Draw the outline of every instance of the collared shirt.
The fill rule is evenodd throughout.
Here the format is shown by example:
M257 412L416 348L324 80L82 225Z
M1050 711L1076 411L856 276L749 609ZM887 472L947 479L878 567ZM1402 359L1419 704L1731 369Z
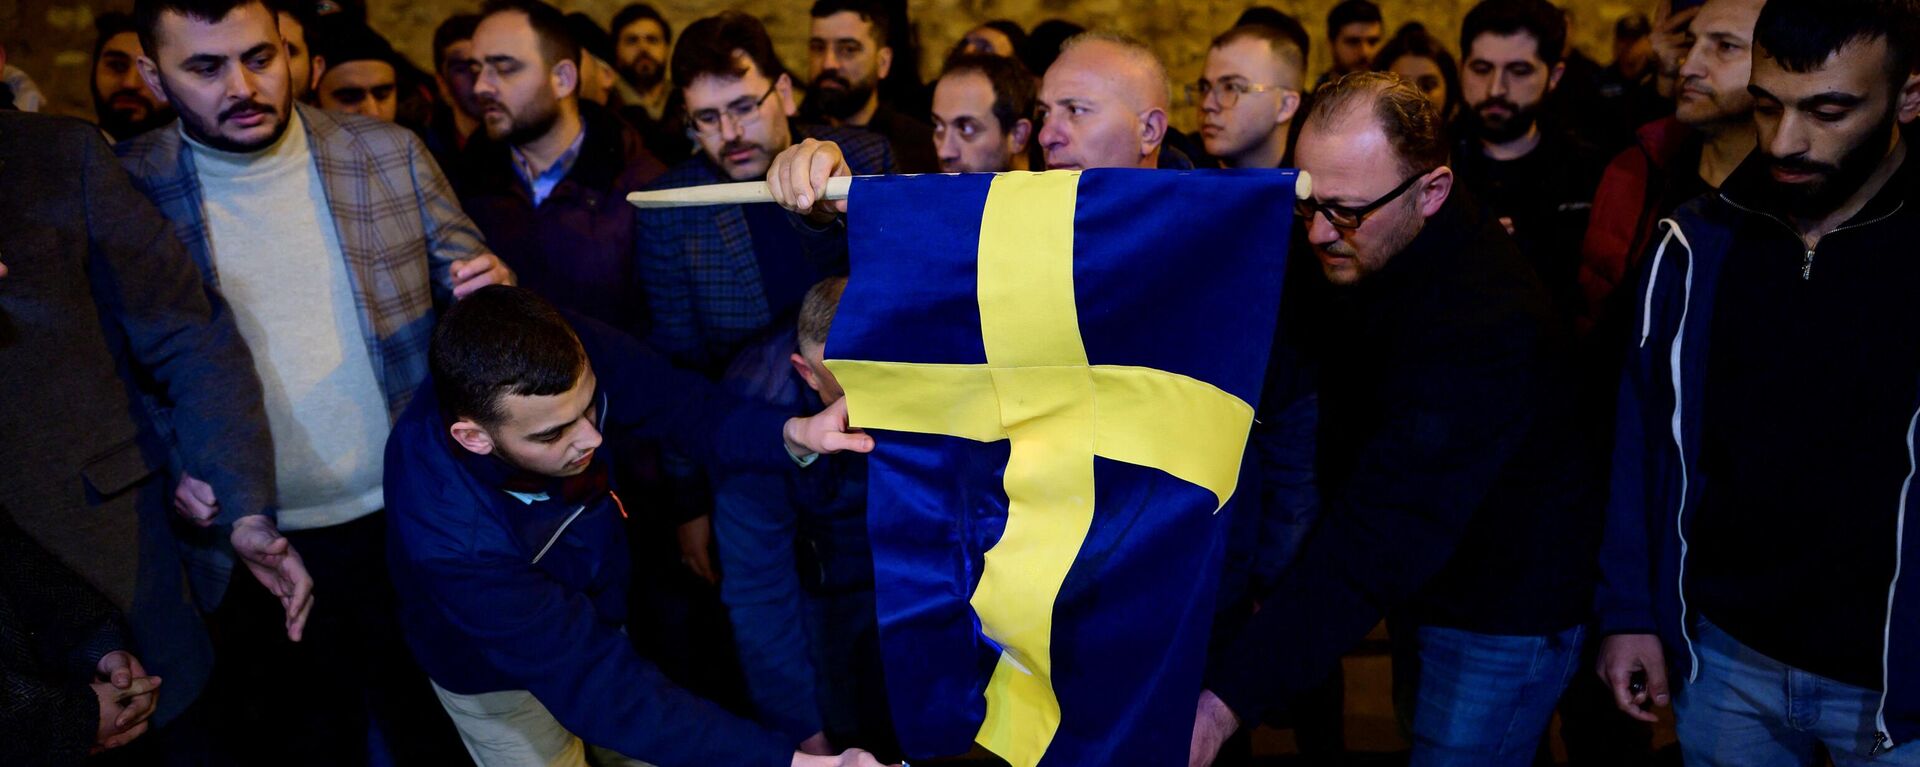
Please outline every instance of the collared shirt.
M533 204L537 207L549 196L560 181L569 173L583 146L586 130L584 124L570 145L545 171L535 174L533 164L517 145L511 148L514 169L521 180L528 185Z

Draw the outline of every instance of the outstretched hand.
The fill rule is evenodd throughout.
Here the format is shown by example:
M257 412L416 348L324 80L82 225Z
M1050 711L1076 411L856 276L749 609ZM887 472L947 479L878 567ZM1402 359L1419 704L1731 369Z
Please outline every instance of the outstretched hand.
M874 446L873 437L848 426L846 399L842 398L813 416L802 418L790 418L782 432L789 452L795 455L830 454L846 451L861 453L871 452Z

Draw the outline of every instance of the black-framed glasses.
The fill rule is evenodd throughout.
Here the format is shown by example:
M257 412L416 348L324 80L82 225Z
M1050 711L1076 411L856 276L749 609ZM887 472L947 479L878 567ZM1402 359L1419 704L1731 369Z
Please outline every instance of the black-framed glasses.
M1317 213L1325 216L1329 223L1336 228L1351 230L1359 228L1368 216L1403 194L1417 182L1438 168L1431 168L1415 174L1378 199L1357 208L1326 204L1311 198L1296 200L1296 213L1310 225L1312 217Z
M777 80L762 96L750 102L743 100L728 105L722 109L706 109L688 114L688 122L696 132L710 134L720 132L723 118L731 118L736 127L743 128L756 122L760 114L760 108L764 103L777 89Z

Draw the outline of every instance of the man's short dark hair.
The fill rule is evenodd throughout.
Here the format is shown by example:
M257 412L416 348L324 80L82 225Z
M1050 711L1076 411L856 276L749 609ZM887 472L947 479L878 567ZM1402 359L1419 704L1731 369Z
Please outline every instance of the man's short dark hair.
M620 34L629 26L641 20L652 20L661 27L664 42L671 44L673 36L672 27L656 8L646 3L632 3L619 10L612 18L609 25L609 32L617 40Z
M1317 124L1332 120L1352 119L1354 111L1367 106L1371 118L1396 150L1404 173L1424 172L1448 164L1448 148L1441 116L1424 94L1395 74L1375 72L1355 72L1336 78L1319 88L1313 96L1307 122Z
M1471 58L1472 42L1484 34L1503 36L1525 33L1536 41L1538 58L1549 68L1561 62L1564 53L1567 23L1565 14L1547 0L1484 0L1469 11L1463 21L1460 39L1462 61Z
M960 73L977 73L989 81L994 97L991 111L1002 132L1010 132L1019 120L1030 118L1033 112L1037 87L1036 79L1018 59L979 53L964 53L949 58L944 66L941 79Z
M566 15L570 33L582 51L610 64L616 60L613 38L588 15L582 12L575 12Z
M886 6L876 0L816 0L810 9L810 16L816 19L823 18L842 12L851 12L870 24L870 32L877 48L889 46L891 22Z
M271 11L273 7L267 5L261 0L136 0L132 15L143 49L148 57L158 61L157 33L161 17L169 12L209 23L218 23L237 9L250 5L259 4Z
M1294 70L1296 74L1305 77L1305 53L1292 36L1281 29L1270 25L1257 23L1235 26L1215 37L1209 45L1209 49L1218 49L1239 41L1249 39L1258 40L1267 44L1274 54Z
M1062 45L1068 40L1086 31L1086 27L1072 22L1060 19L1049 19L1036 25L1028 35L1028 47L1019 54L1030 71L1041 77L1060 54Z
M399 74L398 56L388 41L366 25L346 17L334 16L321 19L309 33L309 47L314 56L324 58L329 70L346 63L357 61L382 61L395 68L397 79Z
M453 305L441 319L432 336L428 350L433 387L443 414L449 421L467 417L488 428L498 425L505 415L501 400L506 396L555 396L571 390L589 364L583 346L569 325L553 306L525 288L497 285L481 288Z
M1296 17L1270 6L1251 6L1245 10L1235 22L1234 27L1254 25L1261 25L1277 29L1291 39L1301 52L1303 59L1311 52L1311 38L1304 26Z
M565 14L553 6L540 0L489 0L480 13L482 19L505 12L517 12L526 15L530 26L539 40L544 63L548 66L552 66L564 60L580 65L581 47L574 37Z
M682 89L691 86L697 77L706 76L733 79L744 77L746 70L736 60L736 54L742 54L769 80L776 80L787 71L778 58L764 25L756 17L737 11L726 11L691 23L683 32L681 40L673 49L669 68L672 82Z
M433 52L433 66L436 72L444 74L445 60L447 51L458 43L471 40L481 17L476 14L463 14L454 15L445 20L435 29L432 40Z
M1383 24L1383 17L1379 6L1370 0L1343 0L1329 11L1327 19L1327 36L1329 40L1337 39L1341 30L1350 24Z
M1920 50L1920 3L1909 0L1771 0L1762 9L1756 24L1754 44L1789 72L1804 73L1819 70L1832 55L1851 43L1884 38L1888 48L1887 73L1896 79L1895 88L1900 86L1899 80L1916 71L1916 55Z
M1649 37L1652 31L1651 22L1645 14L1639 13L1632 13L1620 18L1614 25L1614 37L1616 42L1629 41L1635 41Z
M1381 48L1373 60L1373 71L1388 72L1396 61L1407 56L1425 58L1433 61L1439 71L1447 93L1446 105L1443 109L1442 120L1447 119L1464 100L1459 80L1458 67L1454 58L1438 39L1422 28L1404 28Z
M828 339L829 331L848 280L842 275L824 279L812 286L804 296L797 318L797 339L800 344L824 346Z
M102 51L109 40L120 34L131 32L138 34L139 29L131 15L119 12L104 12L94 19L97 36L93 51L93 61L98 62Z

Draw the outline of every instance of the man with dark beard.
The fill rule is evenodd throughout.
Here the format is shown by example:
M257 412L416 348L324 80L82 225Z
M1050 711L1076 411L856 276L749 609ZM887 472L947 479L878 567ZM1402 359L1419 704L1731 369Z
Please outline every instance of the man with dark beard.
M608 110L579 98L581 50L569 33L569 20L555 8L537 0L501 0L487 7L474 31L471 56L480 70L472 90L480 111L485 137L476 134L465 151L465 177L459 190L461 202L488 242L526 286L557 305L594 318L641 338L646 334L645 297L639 281L635 235L636 209L624 201L625 194L643 188L667 169L643 147L639 134Z
M612 19L609 28L615 40L615 67L621 77L615 88L620 115L640 132L649 150L669 164L688 157L695 148L688 134L683 96L668 80L666 63L673 30L656 9L644 3L635 3L622 8Z
M1542 111L1565 71L1562 60L1566 28L1563 13L1546 0L1485 0L1470 11L1463 22L1461 38L1462 63L1460 81L1466 108L1455 131L1454 168L1461 184L1486 206L1487 212L1505 226L1545 283L1560 315L1569 320L1583 303L1577 277L1580 248L1605 158L1570 135L1543 128Z
M456 737L401 640L386 566L381 454L389 428L427 373L426 349L435 309L484 285L510 281L512 275L484 246L418 138L398 125L293 104L286 50L272 11L259 0L137 0L134 14L146 56L139 60L142 76L179 111L178 127L152 131L120 146L122 164L168 219L208 284L225 296L263 384L279 503L258 516L267 533L277 526L300 552L322 593L302 635L297 624L306 609L239 578L195 583L204 604L223 603L214 615L221 661L238 680L301 676L300 690L269 709L235 700L229 724L259 763L366 765L370 717L388 734L396 764L457 764L463 759ZM182 473L174 493L174 507L188 523L205 527L220 520L224 499L203 480Z
M812 21L808 45L809 83L804 109L806 119L838 127L861 127L887 138L901 173L936 173L940 168L930 125L899 112L880 98L879 86L894 66L894 50L887 42L891 20L884 5L874 0L816 0L811 10ZM916 62L903 61L899 66L914 67Z
M172 108L159 101L139 75L135 62L144 54L132 18L120 12L99 15L95 23L98 34L95 48L92 92L98 123L110 142L124 141L175 119Z
M1920 330L1912 298L1920 287L1920 261L1913 258L1920 209L1920 171L1900 130L1920 113L1920 6L1911 0L1769 0L1757 16L1750 82L1758 148L1713 195L1695 199L1666 220L1635 293L1635 338L1622 380L1598 609L1602 670L1620 708L1637 715L1672 701L1682 753L1688 765L1813 765L1823 745L1837 765L1920 765L1920 567L1920 535L1902 531L1916 520L1913 459L1920 401Z

